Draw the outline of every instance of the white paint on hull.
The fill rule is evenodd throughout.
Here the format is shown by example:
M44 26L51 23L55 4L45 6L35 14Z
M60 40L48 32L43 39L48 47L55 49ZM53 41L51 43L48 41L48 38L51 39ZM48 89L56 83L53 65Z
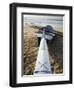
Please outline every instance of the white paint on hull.
M37 58L36 64L34 72L34 74L46 74L51 73L51 66L49 60L49 54L47 44L45 37L42 37L40 44L40 45Z

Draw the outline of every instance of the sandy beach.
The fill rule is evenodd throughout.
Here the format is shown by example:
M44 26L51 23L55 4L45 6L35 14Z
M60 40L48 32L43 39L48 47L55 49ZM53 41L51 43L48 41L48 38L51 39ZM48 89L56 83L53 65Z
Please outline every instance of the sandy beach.
M23 32L24 34L23 33L24 42L24 46L23 44L24 50L23 51L24 55L23 58L24 56L23 64L24 62L23 66L24 64L23 73L25 75L32 75L34 71L36 61L38 52L38 47L39 49L38 44L38 39L36 33L37 32L39 31L39 27L32 26L28 25L27 24L24 28ZM48 43L48 50L51 57L50 56L50 61L52 68L52 74L56 73L57 74L63 73L63 35L62 31L60 35L60 32L57 32L57 30L55 31L58 33L53 41L50 43Z

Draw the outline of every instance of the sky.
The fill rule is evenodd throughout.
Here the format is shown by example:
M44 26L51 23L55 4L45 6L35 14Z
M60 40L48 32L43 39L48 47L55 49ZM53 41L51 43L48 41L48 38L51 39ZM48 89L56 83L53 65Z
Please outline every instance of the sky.
M50 25L55 29L59 28L57 29L62 30L63 30L63 16L61 15L62 16L58 15L45 15L47 16L43 15L25 15L24 13L24 26L26 22L27 23L31 23L34 24L38 26L43 26Z

